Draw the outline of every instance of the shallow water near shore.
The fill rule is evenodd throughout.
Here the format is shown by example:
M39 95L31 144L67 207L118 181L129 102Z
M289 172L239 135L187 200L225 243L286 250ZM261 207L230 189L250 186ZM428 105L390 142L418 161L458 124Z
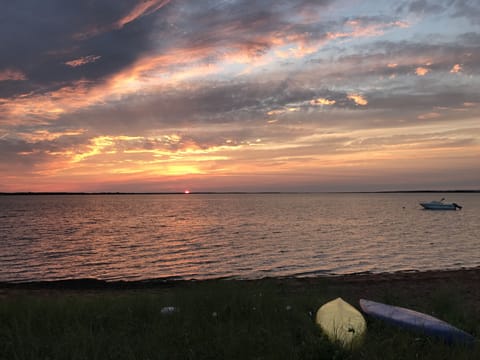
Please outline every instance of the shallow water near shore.
M435 270L480 267L480 193L433 194L429 193L398 193L394 194L210 194L164 195L14 195L0 196L0 281L13 282L92 278L106 280L136 280L160 278L183 279L204 279L224 277L243 278L259 278L267 276L308 276L365 272L379 273L412 270ZM419 202L442 198L463 205L462 211L427 211L421 209Z

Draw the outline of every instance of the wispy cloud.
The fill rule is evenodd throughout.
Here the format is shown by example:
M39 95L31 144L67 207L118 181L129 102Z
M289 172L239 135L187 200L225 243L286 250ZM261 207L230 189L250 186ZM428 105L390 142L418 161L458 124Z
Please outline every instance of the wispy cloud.
M136 5L129 13L120 19L114 24L114 28L119 29L131 22L139 18L153 13L168 4L172 0L143 0Z
M72 67L77 67L82 66L86 64L95 62L102 57L98 55L89 55L77 59L71 60L65 62L65 65Z
M437 112L431 112L423 114L417 116L417 118L420 120L426 120L433 119L437 118L441 116L441 114Z
M91 25L85 29L74 34L72 38L79 40L85 40L103 33L109 32L109 31L122 29L126 25L144 16L149 15L160 9L172 1L170 0L136 0L138 3L124 15L120 18L112 23Z

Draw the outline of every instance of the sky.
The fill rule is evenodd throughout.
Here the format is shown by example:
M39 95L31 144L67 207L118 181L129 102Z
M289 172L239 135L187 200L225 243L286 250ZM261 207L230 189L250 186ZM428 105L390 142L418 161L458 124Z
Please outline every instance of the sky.
M60 0L19 0L0 3L0 191L144 192L221 191L350 191L480 189L480 2L476 0L402 0L398 1L322 0L104 0L100 1Z

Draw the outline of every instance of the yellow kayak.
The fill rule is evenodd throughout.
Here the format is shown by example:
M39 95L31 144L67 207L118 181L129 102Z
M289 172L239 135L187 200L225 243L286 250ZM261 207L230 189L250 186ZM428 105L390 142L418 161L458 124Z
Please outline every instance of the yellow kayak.
M356 346L361 342L366 331L366 321L360 312L340 297L325 304L318 309L316 316L316 322L321 328L331 341L340 343L343 347L350 348Z

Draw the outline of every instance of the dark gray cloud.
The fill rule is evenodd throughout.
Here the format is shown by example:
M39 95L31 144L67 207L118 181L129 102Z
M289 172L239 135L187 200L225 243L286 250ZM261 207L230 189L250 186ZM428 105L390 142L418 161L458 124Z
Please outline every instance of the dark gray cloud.
M22 139L14 138L2 138L0 141L0 171L6 173L13 172L17 172L21 173L26 172L33 172L37 166L50 162L53 158L44 150L56 148L55 144L49 144L45 142L42 144L30 143Z
M401 2L397 8L397 13L402 13L407 12L422 15L433 15L446 14L454 18L464 18L474 25L480 25L480 3L476 0L408 0L408 1Z
M100 105L62 116L54 123L60 126L74 128L86 127L94 133L122 134L135 132L139 134L144 134L157 129L175 129L218 124L237 124L254 125L263 124L270 119L268 112L293 107L297 107L304 111L316 107L309 102L320 97L335 100L337 106L344 108L356 108L355 104L344 92L332 91L324 89L313 89L298 82L285 80L257 83L253 78L251 82L202 83L200 87L182 90L170 89L148 95L142 94L134 94L124 98L108 107Z
M307 17L313 12L321 13L334 3L330 0L316 1L311 0L287 1L264 0L256 2L242 0L225 2L212 0L208 1L171 2L162 9L161 16L144 16L119 28L112 25L141 2L132 0L128 1L82 2L67 3L59 0L49 0L44 2L26 1L17 4L9 3L2 9L0 27L0 70L13 68L25 74L26 80L3 82L0 91L0 96L7 97L29 92L44 93L58 89L81 79L90 81L92 87L108 76L116 73L148 53L153 54L167 54L179 49L204 49L204 57L198 61L215 61L230 52L247 50L252 57L263 56L272 46L272 40L284 41L301 37L303 42L318 41L327 37L330 32L340 31L344 24L353 19L361 21L365 25L395 20L379 17L349 17L334 21L298 21L299 16ZM98 59L73 68L65 64L89 56Z
M0 70L13 68L20 71L26 75L27 80L16 82L2 83L0 96L7 97L32 91L39 92L51 91L79 79L95 80L116 72L135 60L150 47L149 35L154 29L154 17L144 17L139 21L134 21L122 27L106 31L100 31L93 36L81 38L77 35L87 31L112 25L133 8L138 1L130 0L111 0L99 2L50 0L40 1L23 1L2 3L0 13ZM90 55L101 56L101 60L75 68L66 66L65 62Z
M464 17L469 20L472 24L476 25L480 25L480 3L476 0L452 0L454 12L453 15L455 17Z
M445 7L437 1L438 2L430 2L426 0L415 0L409 4L408 10L411 12L418 13L426 13L433 14L440 13L444 11L445 11Z

